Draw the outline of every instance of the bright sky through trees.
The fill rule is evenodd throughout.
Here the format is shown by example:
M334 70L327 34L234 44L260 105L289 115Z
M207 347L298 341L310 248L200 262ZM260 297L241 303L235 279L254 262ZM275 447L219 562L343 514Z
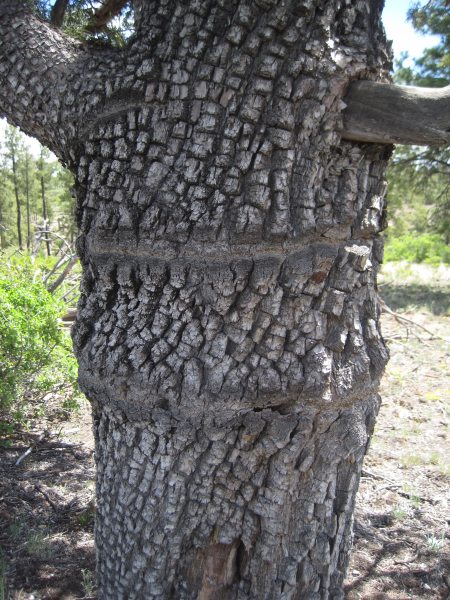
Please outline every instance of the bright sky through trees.
M407 52L412 57L418 57L422 54L424 49L438 44L440 40L439 36L423 35L416 31L411 23L407 21L407 14L408 8L414 3L410 0L386 0L382 17L388 39L392 40L393 44L394 58L399 58L402 52ZM422 0L419 4L424 5L426 2Z

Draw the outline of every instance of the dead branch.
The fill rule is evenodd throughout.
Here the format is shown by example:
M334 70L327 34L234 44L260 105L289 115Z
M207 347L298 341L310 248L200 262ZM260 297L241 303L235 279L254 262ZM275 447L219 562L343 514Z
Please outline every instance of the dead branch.
M62 272L56 280L51 284L47 286L47 290L52 293L62 284L67 276L71 271L74 266L78 260L78 256L72 256L68 263Z
M423 88L360 80L351 83L344 101L347 107L344 112L342 138L353 141L386 144L447 145L450 141L450 86L439 88Z
M77 294L79 290L79 285L77 284L68 289L68 291L60 298L67 304L76 297Z
M83 446L83 444L81 443L77 443L55 442L48 442L40 448L39 447L40 450L57 449L69 449L79 448Z
M51 236L61 241L61 245L58 249L57 253L62 252L63 247L66 246L67 250L66 256L73 256L75 253L72 248L70 244L64 237L57 233L50 230L45 227L39 229L36 233L36 239L38 245L34 255L36 255L39 250L40 245L42 241L47 241L42 236L46 235Z
M128 0L106 0L98 10L94 14L86 29L92 33L97 33L103 31L106 27L110 20L119 14L123 7L127 4Z
M63 315L61 319L63 323L63 325L67 326L71 326L76 319L77 315L77 308L69 308L65 314Z
M58 260L54 266L43 278L43 283L46 284L49 279L53 276L58 269L70 260L70 257L64 256Z
M390 489L395 492L399 495L406 498L411 499L416 499L422 502L426 502L432 504L436 504L436 501L430 499L419 495L398 490L401 486L401 485L381 475L375 473L366 469L361 470L361 475L367 477L384 481L385 481L389 484L385 486L381 489Z

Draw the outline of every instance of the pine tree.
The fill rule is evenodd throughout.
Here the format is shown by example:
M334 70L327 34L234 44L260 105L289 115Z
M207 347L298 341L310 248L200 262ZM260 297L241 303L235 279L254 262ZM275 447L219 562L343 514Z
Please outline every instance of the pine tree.
M397 237L407 232L414 233L438 233L447 245L450 241L450 151L448 147L397 146L388 174L389 186L389 202L391 227L388 234L392 237ZM420 86L439 87L450 84L450 3L446 0L431 0L421 7L418 2L409 9L408 18L418 32L440 36L439 43L425 50L421 56L413 60L409 67L405 64L409 59L407 55L400 56L394 76L397 83Z
M17 129L9 126L6 131L5 142L6 155L10 162L11 168L10 176L11 178L14 192L16 215L16 226L18 245L21 251L23 248L22 220L23 204L23 200L21 197L19 167L23 158L24 148L22 137Z

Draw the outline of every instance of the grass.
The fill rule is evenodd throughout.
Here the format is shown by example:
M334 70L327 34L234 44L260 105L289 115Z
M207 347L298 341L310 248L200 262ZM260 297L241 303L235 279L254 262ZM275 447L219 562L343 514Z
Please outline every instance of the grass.
M6 572L7 568L6 561L3 549L0 546L0 600L8 600L9 596L8 589L7 591Z
M438 537L431 534L426 536L426 547L428 551L435 554L439 553L444 549L445 545L445 538L444 534Z
M8 530L11 537L16 540L21 537L22 534L25 528L25 523L17 521L13 522L15 523L10 524Z
M432 452L429 458L429 463L435 466L437 466L440 464L441 460L441 456L440 454L436 452Z
M413 485L407 483L403 485L403 490L406 495L407 493L409 497L408 500L409 503L412 508L420 508L422 504L422 500L417 490Z
M379 279L380 293L386 303L392 310L397 311L421 312L425 311L435 315L450 316L450 266L446 265L437 266L421 264L412 264L404 261L402 262L390 262L383 265Z
M432 391L424 393L424 399L429 402L439 401L443 399L442 398L443 393L439 391L441 390L435 390L437 391Z
M411 512L408 507L405 506L400 504L397 504L393 509L391 513L393 519L400 521L404 520L409 517Z
M426 464L426 462L422 456L417 454L408 454L404 456L403 456L401 460L402 465L405 467L422 466L420 465Z
M429 454L409 453L402 455L400 459L401 464L404 468L417 467L436 467L441 475L446 476L450 475L450 464L446 457L437 451L434 451Z
M29 554L44 560L52 558L56 551L49 539L49 532L45 529L38 529L31 532L26 543L26 548Z
M81 569L82 583L82 585L83 591L86 597L88 597L92 596L94 589L94 582L92 572L88 569Z

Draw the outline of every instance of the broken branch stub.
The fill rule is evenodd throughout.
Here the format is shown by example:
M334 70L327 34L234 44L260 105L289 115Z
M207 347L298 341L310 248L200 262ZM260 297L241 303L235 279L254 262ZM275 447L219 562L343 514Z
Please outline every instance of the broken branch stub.
M450 143L450 86L442 88L423 88L365 81L353 81L344 100L347 106L343 115L343 138L352 141L390 144L395 143L417 145L442 145Z

